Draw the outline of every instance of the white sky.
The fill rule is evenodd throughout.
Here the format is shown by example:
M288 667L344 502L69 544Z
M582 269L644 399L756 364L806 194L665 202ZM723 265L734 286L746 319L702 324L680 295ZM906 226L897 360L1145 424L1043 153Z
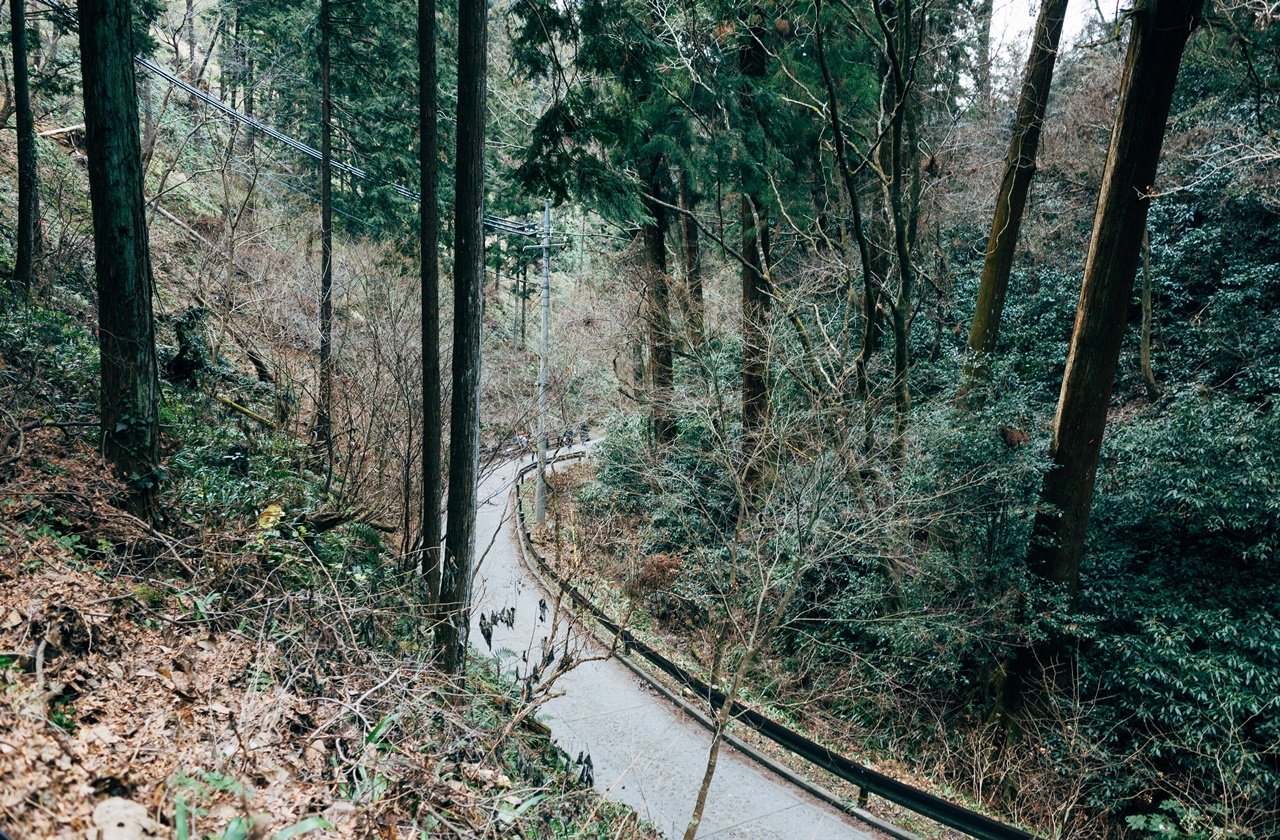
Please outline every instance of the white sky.
M1036 20L1040 4L1034 0L995 0L993 10L992 42L993 54L1000 55L1011 45L1015 45L1019 54L1024 55ZM1096 7L1094 0L1069 0L1062 42L1063 47L1073 46L1088 20L1097 16L1096 8L1100 7L1109 20L1113 21L1121 4L1117 0L1097 0Z

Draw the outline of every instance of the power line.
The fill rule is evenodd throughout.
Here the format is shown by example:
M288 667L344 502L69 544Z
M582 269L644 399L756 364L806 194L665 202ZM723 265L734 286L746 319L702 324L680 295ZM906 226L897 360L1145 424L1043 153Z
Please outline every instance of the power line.
M140 56L134 59L140 66L233 119L237 120L303 154L318 160L324 159L322 153L308 144L289 136L258 120L224 103L220 100L166 71L150 59ZM533 222L522 222L486 214L484 218L485 226L498 232L532 238L540 236L538 228ZM331 166L361 180L374 181L367 171L343 162L331 160ZM402 185L391 182L381 182L401 197L420 203L420 194Z
M146 57L138 56L134 59L140 66L231 118L237 120L307 156L320 160L324 157L319 150L229 106L213 96L169 73ZM359 179L370 181L374 180L365 170L336 160L330 160L332 167ZM388 182L382 182L397 194L412 201L420 202L420 195L404 186Z

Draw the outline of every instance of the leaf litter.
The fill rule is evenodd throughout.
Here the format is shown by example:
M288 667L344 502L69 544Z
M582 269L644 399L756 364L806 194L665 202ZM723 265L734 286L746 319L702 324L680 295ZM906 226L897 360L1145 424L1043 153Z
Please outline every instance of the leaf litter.
M649 836L634 817L565 780L532 768L523 779L496 760L483 731L425 687L440 681L409 660L375 663L347 674L305 680L272 641L186 617L170 597L157 609L154 597L124 578L108 581L47 538L20 545L0 539L0 824L14 839L74 837L113 840L160 837L205 838L379 837L540 836L539 828L596 822L602 836ZM493 712L511 708L509 697L481 698Z

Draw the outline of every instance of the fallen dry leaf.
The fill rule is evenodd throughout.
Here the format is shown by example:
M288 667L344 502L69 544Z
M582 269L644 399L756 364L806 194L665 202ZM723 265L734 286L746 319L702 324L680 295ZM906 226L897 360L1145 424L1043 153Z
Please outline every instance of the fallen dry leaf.
M96 830L96 840L145 840L156 836L161 826L149 817L145 807L133 801L117 797L112 797L99 803L93 813L93 819Z

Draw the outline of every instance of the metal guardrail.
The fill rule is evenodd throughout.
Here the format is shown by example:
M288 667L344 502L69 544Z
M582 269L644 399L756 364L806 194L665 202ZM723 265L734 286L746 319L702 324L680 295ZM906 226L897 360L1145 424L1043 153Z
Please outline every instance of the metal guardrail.
M733 717L781 747L859 788L861 804L869 794L874 794L916 813L981 840L1036 840L1035 835L1000 822L871 769L833 751L734 699L731 709ZM534 548L528 537L524 511L519 498L519 488L524 478L538 466L530 463L520 469L516 478L516 517L523 548L543 573L566 593L575 605L622 642L625 651L639 656L652 666L684 686L717 711L728 699L724 693L685 670L612 619L573 584L563 578ZM584 458L586 453L579 452L557 456L553 461Z

